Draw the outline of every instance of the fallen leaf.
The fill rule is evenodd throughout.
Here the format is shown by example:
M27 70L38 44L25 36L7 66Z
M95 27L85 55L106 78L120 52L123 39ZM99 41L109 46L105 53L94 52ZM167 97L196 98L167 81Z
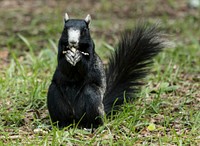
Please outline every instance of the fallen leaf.
M152 124L148 124L150 125L146 128L150 131L154 131L156 129L155 124L151 123Z

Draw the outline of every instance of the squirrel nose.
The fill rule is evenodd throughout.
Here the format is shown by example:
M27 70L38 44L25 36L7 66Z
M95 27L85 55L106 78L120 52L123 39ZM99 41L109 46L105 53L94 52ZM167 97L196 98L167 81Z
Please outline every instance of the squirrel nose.
M75 45L79 42L75 41L70 41L69 44L71 45Z
M69 42L72 44L76 44L78 42L74 41Z
M70 41L69 44L69 46L77 48L75 47L78 47L78 42L76 41Z

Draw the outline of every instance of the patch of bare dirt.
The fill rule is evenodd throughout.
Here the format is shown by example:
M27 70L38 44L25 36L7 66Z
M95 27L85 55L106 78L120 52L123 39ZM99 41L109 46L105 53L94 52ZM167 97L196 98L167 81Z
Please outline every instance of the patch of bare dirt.
M9 62L8 58L9 54L8 50L3 50L1 51L0 49L0 70L7 66L9 63Z

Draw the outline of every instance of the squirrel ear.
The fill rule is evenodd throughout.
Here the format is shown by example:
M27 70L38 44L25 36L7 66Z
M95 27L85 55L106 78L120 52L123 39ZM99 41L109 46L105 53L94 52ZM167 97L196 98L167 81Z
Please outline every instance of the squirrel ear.
M68 14L66 12L65 14L64 19L65 23L69 18Z
M91 18L90 14L88 14L85 19L86 22L89 26L90 20L91 22Z

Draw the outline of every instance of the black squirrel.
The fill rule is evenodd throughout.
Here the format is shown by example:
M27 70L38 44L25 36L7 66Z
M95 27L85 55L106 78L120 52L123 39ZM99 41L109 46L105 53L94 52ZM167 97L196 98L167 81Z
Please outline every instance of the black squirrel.
M79 123L80 126L88 128L93 127L97 127L103 124L103 116L108 114L115 108L124 103L124 100L130 100L135 98L134 94L139 92L142 84L140 80L146 76L149 72L149 67L153 62L153 57L157 55L164 47L163 42L160 38L160 32L155 25L149 27L145 24L139 25L132 30L128 30L123 33L117 48L111 55L109 59L108 67L105 70L101 60L95 52L95 45L90 35L89 26L91 19L90 14L84 19L70 19L66 12L64 20L64 28L58 44L58 54L57 58L58 64L53 77L52 82L49 88L47 98L47 104L51 119L54 124L61 128L73 123Z

